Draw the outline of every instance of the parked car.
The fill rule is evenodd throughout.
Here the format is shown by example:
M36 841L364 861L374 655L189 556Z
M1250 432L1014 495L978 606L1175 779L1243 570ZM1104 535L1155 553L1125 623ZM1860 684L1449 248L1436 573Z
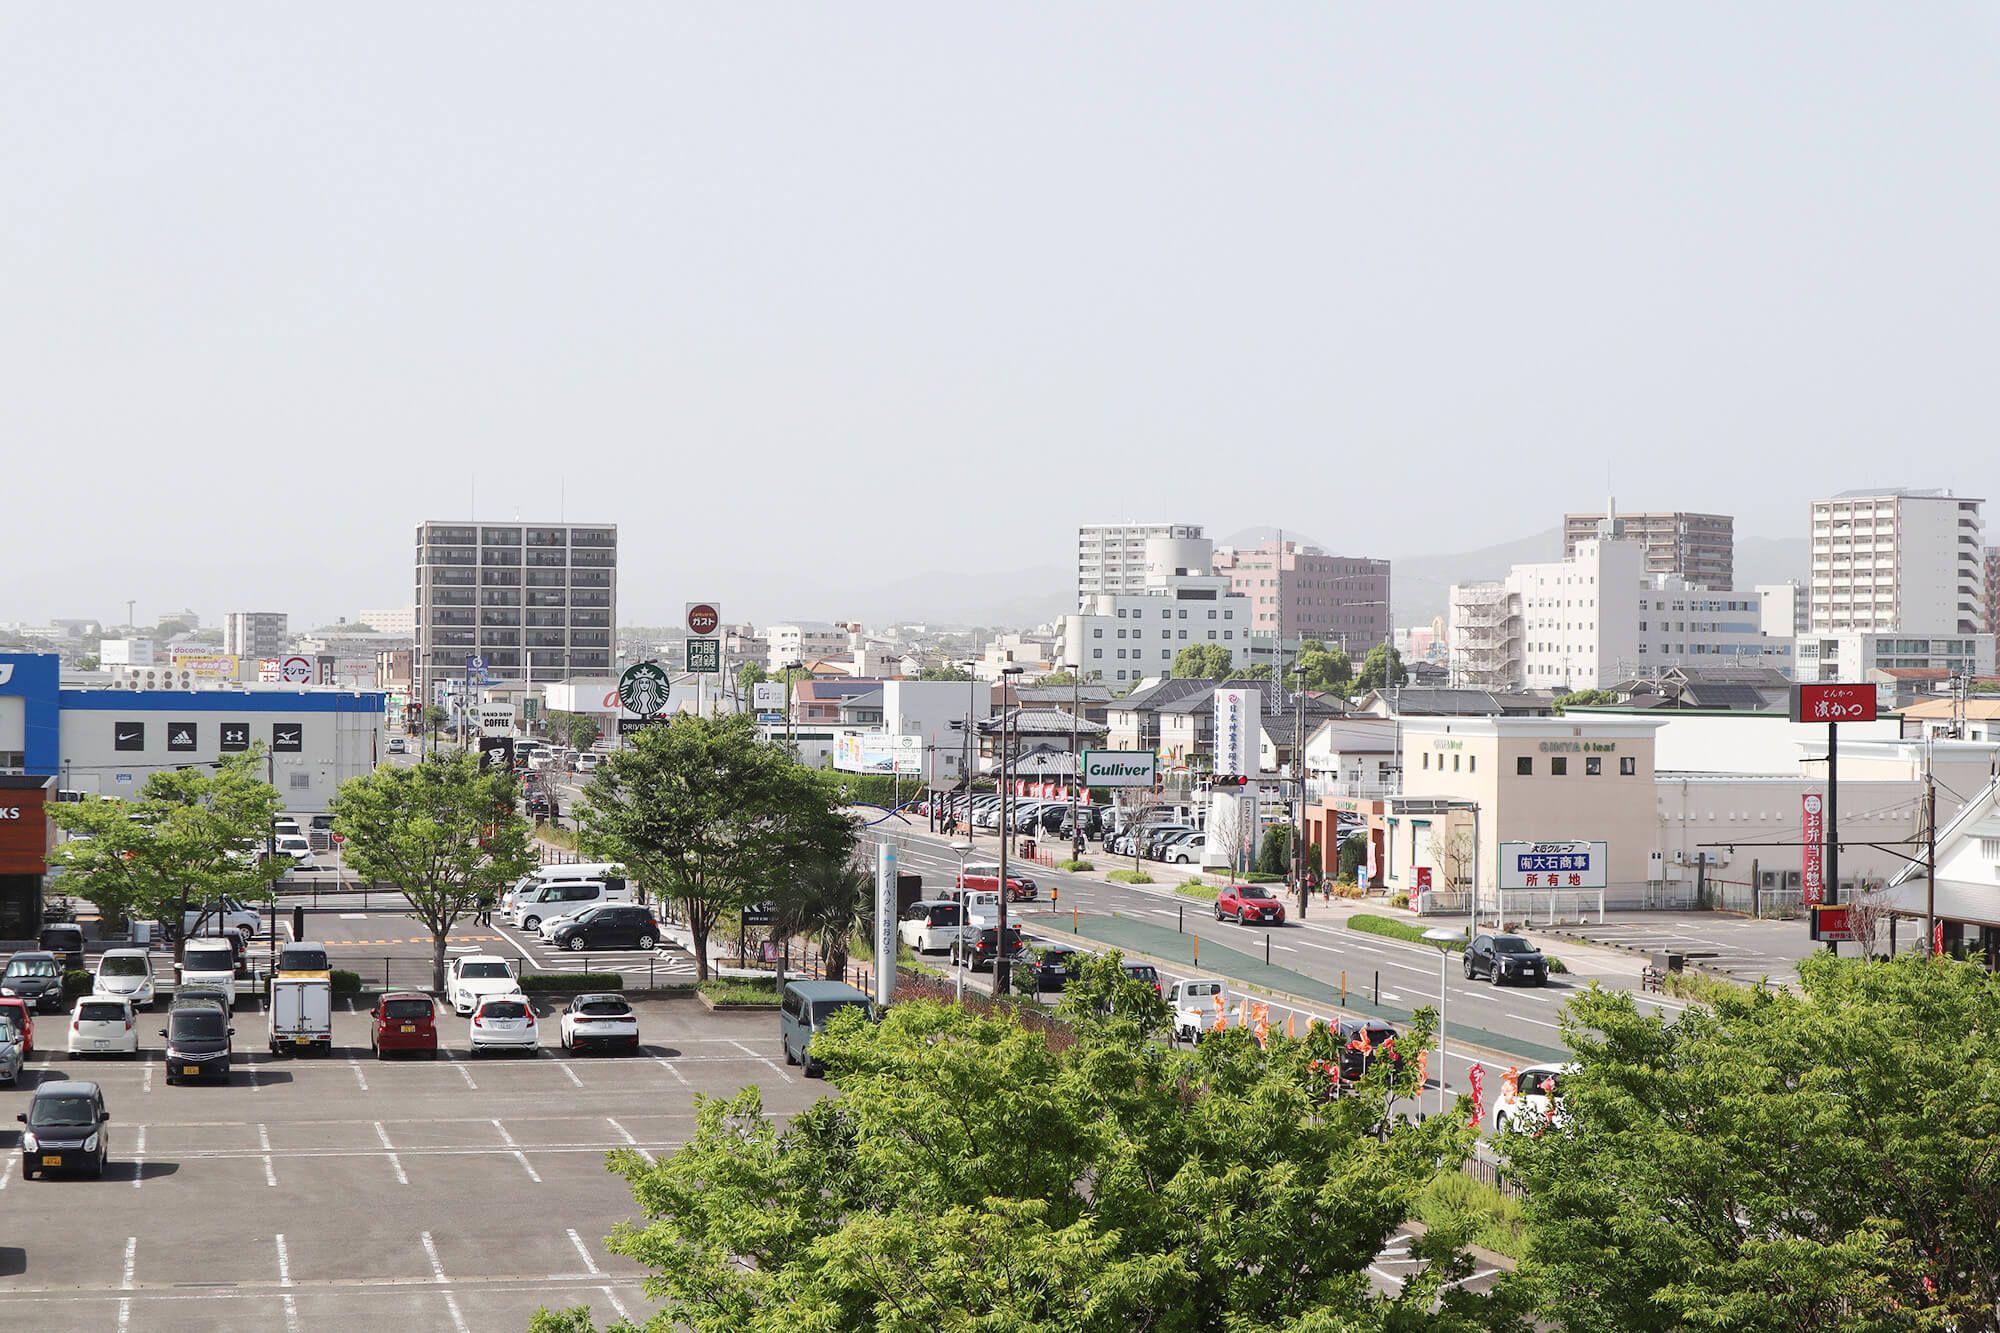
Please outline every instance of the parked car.
M559 1021L560 1043L563 1047L578 1051L593 1047L613 1047L637 1054L640 1047L638 1017L629 1002L619 995L610 993L577 995L563 1010Z
M108 1154L108 1115L101 1088L93 1082L64 1080L42 1084L35 1089L27 1112L16 1115L24 1127L20 1140L24 1177L33 1178L52 1171L81 1171L93 1177L102 1177Z
M634 949L650 953L661 939L661 929L650 908L628 904L605 904L589 908L570 917L547 937L556 947L578 952L588 949Z
M963 936L952 946L952 962L955 967L969 965L973 972L990 971L1001 948L1000 933L996 926L980 929L969 942ZM1010 925L1007 929L1004 953L1006 960L1010 962L1022 956L1024 949L1024 939L1020 930Z
M10 1022L0 1022L0 1081L10 1086L16 1086L21 1065L25 1057L22 1035Z
M324 945L307 941L295 941L280 946L277 963L277 974L283 976L301 976L330 977L331 966L329 954Z
M788 983L781 1001L780 1032L786 1063L803 1066L807 1078L821 1073L821 1065L810 1057L811 1040L835 1014L856 1007L865 1015L873 1016L872 1002L867 994L843 982L799 980Z
M1266 886L1258 884L1231 884L1219 891L1215 906L1215 918L1218 922L1231 917L1239 924L1259 923L1276 925L1285 922L1285 911L1282 901Z
M447 972L446 993L455 1013L462 1016L471 1014L484 999L520 995L519 983L505 959L494 955L474 954L454 959Z
M42 951L26 951L13 955L0 977L0 995L14 995L27 1002L30 1007L41 1012L62 1012L64 1008L61 966L53 953Z
M525 1050L532 1053L538 1049L539 1037L535 1016L525 995L517 994L481 1000L472 1012L469 1030L469 1047L473 1054L492 1049Z
M949 900L918 900L905 910L898 924L898 935L902 942L917 953L935 953L948 951L963 932L963 916L960 903Z
M958 880L958 886L967 889L998 891L1000 884L1000 870L998 862L990 863L974 863L964 866ZM1007 879L1009 901L1035 900L1038 896L1038 887L1034 879L1010 870Z
M378 1061L392 1052L423 1051L435 1057L438 1047L435 1003L429 995L416 991L399 991L384 994L370 1011L370 1047Z
M135 1024L135 1011L131 1002L121 997L91 996L78 999L72 1011L68 1037L68 1051L70 1055L103 1054L137 1055L138 1037Z
M19 997L0 997L0 1023L11 1029L23 1056L34 1053L34 1031L33 1014L26 1001Z
M181 929L188 936L219 934L226 931L247 938L256 935L263 922L263 916L256 908L235 899L227 897L192 905L184 912Z
M281 857L290 856L297 870L315 870L319 867L309 841L303 834L281 834L276 840L276 850Z
M1033 949L1031 957L1035 972L1037 991L1064 991L1069 982L1078 978L1089 955L1082 951L1065 945L1043 945Z
M175 965L178 980L176 990L191 987L213 987L225 993L232 1008L234 1003L238 954L229 941L218 937L201 937L186 941L182 949L182 960Z
M1565 1116L1556 1100L1560 1080L1577 1072L1581 1066L1574 1063L1530 1065L1519 1071L1514 1091L1510 1094L1503 1088L1496 1097L1491 1114L1491 1122L1495 1133L1534 1132L1546 1125L1560 1128L1565 1121Z
M289 816L280 816L273 821L272 830L273 834L280 838L291 836L303 836L304 831L296 818Z
M130 999L136 1008L150 1008L155 1002L155 984L149 951L142 948L121 948L109 950L101 956L93 981L93 993Z
M1122 965L1122 969L1128 977L1151 985L1157 995L1161 992L1161 982L1157 968L1149 963L1125 961Z
M519 929L535 932L546 918L573 914L600 903L631 901L630 885L622 878L597 879L553 880L527 886L516 892L512 914L512 924Z
M1197 830L1185 825L1152 826L1147 832L1143 855L1147 859L1160 860L1163 850L1170 842L1183 835L1191 834Z
M72 923L57 923L43 926L38 935L38 949L53 954L62 970L83 970L85 966L85 944L82 926Z
M163 1062L165 1079L169 1086L187 1080L211 1080L227 1082L230 1076L233 1029L226 1016L206 1007L186 1007L168 1011L168 1025L159 1032L166 1040Z
M1529 941L1514 934L1481 934L1474 937L1463 952L1463 974L1468 981L1481 976L1488 977L1495 986L1512 983L1542 986L1547 984L1548 971L1545 956Z
M1171 1035L1177 1041L1195 1045L1213 1027L1217 1014L1225 1012L1228 999L1228 990L1225 981L1213 978L1179 980L1173 983L1166 997L1172 1016Z
M1205 833L1193 833L1170 844L1166 850L1165 859L1172 863L1181 864L1191 864L1200 862L1205 845Z
M594 751L588 751L577 755L575 762L575 771L582 773L590 773L595 771L602 763L604 756Z
M169 1001L169 1012L179 1008L206 1007L228 1016L233 1010L233 999L231 994L214 986L178 986Z
M1344 1087L1360 1080L1374 1063L1386 1057L1398 1072L1403 1068L1403 1058L1398 1045L1399 1034L1393 1026L1379 1020L1345 1017L1335 1021L1334 1032L1339 1048L1339 1070L1341 1083Z
M331 983L328 975L303 974L276 976L271 980L267 1026L270 1049L273 1054L301 1049L328 1051L332 1046Z

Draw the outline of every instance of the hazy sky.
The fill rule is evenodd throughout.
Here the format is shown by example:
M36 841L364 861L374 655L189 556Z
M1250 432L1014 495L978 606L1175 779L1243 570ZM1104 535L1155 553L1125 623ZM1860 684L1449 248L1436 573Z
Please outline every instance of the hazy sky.
M1991 496L2000 181L2000 11L1989 5L990 5L26 4L0 4L0 505L9 535L0 620L253 606L315 620L409 599L415 522L476 516L615 520L623 529L622 620L668 618L690 597L718 596L730 617L838 616L837 587L882 585L918 568L981 574L1070 562L1077 522L1140 518L1299 528L1353 554L1467 549L1546 528L1614 486L1622 506L1734 511L1742 534L1801 536L1810 495L1871 484L1947 485Z

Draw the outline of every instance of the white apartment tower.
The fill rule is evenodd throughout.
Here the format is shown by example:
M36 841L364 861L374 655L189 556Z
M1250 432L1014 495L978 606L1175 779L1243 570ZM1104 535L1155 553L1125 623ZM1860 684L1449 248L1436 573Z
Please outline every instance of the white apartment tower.
M1134 523L1085 525L1080 528L1077 555L1077 606L1084 607L1098 594L1143 594L1147 585L1146 543L1150 539L1201 540L1204 535L1200 524Z
M229 654L252 659L276 657L283 655L289 647L288 613L228 612L224 618L224 651Z
M432 521L417 526L415 569L416 612L414 665L420 698L435 698L431 682L465 678L468 659L480 658L494 681L557 682L575 675L608 676L615 661L617 528L609 524L483 524Z
M1949 489L1886 489L1849 491L1811 503L1811 569L1809 623L1811 632L1849 631L1963 635L1988 630L1985 620L1982 500L1955 496Z
M1213 547L1205 538L1156 536L1147 539L1141 565L1147 572L1138 591L1094 594L1061 622L1058 660L1078 664L1083 679L1121 687L1147 678L1170 676L1174 657L1187 647L1213 643L1228 650L1236 665L1250 665L1254 636L1252 600L1232 590L1230 576L1211 573ZM1261 643L1268 653L1270 639Z

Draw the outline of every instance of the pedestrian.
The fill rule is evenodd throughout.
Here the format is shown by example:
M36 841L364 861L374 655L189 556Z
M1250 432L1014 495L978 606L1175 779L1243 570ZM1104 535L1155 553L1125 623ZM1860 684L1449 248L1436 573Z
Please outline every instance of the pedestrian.
M493 896L490 891L482 891L479 898L478 911L475 919L478 924L490 926L493 903Z

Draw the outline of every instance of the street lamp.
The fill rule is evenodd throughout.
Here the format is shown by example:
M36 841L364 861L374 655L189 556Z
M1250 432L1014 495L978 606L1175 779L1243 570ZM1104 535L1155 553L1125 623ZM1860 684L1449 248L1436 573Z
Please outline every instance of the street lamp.
M1008 706L1009 678L1022 675L1023 667L1015 665L1001 668L1000 791L1000 851L999 858L997 926L992 994L997 999L1009 993L1010 985L1006 964L1006 944L1008 895L1008 840L1012 830L1008 798L1008 732L1010 713Z
M1446 1009L1448 997L1448 963L1452 944L1465 942L1466 936L1460 931L1441 928L1432 928L1424 931L1421 938L1434 944L1440 950L1440 995L1438 1041L1439 1057L1439 1099L1438 1114L1443 1115L1446 1108L1447 1051L1446 1046ZM1419 1089L1419 1105L1422 1097Z
M958 884L959 888L960 928L959 966L954 967L955 985L955 1002L962 1004L965 973L969 966L963 942L969 922L966 909L964 865L967 857L976 850L975 845L969 842L952 843L949 849L957 856L959 864Z
M787 743L795 763L797 760L797 752L794 736L792 694L793 671L803 667L803 662L794 660L784 663L786 694L786 709Z
M1079 746L1080 686L1080 664L1064 663L1062 667L1072 675L1072 737L1071 756L1072 766L1070 800L1070 824L1073 858L1080 860L1083 840L1079 809L1081 766Z

